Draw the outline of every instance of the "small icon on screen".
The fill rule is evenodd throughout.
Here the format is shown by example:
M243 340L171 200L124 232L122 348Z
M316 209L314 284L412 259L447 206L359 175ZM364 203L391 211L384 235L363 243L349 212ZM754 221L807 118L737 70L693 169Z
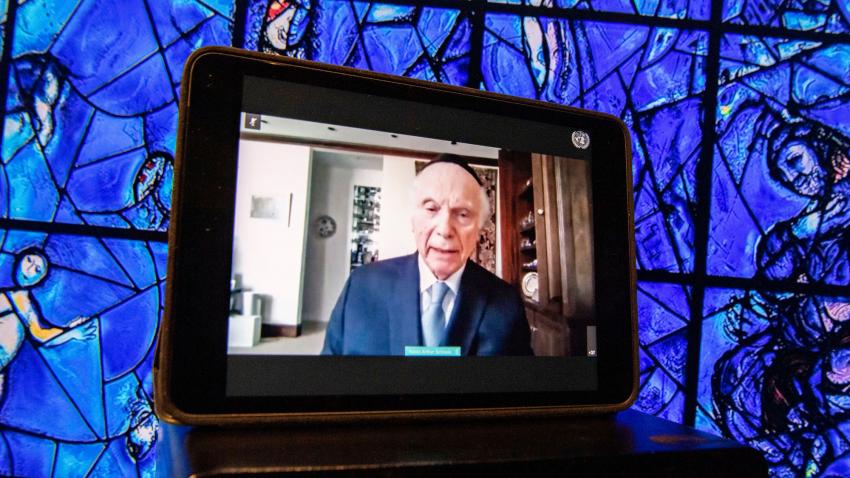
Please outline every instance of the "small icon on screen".
M262 123L261 115L257 114L246 113L244 127L247 129L261 130L261 121Z
M587 149L590 144L590 136L586 132L579 130L572 132L572 141L574 146L579 149Z

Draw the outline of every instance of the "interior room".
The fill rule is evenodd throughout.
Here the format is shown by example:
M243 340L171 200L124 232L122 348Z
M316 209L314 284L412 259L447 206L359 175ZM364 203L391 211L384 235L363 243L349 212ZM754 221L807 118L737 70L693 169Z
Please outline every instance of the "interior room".
M492 215L483 228L472 259L514 286L524 299L535 355L595 355L595 323L593 317L592 231L590 227L589 169L585 161L537 154L502 151L492 148L264 116L259 129L247 128L248 119L258 116L246 114L239 155L233 266L233 310L228 354L315 355L321 353L327 321L351 270L372 262L409 254L417 250L411 232L411 187L418 169L438 153L451 152L467 159L484 179ZM279 274L283 271L297 270L301 274ZM258 202L268 210L259 210Z

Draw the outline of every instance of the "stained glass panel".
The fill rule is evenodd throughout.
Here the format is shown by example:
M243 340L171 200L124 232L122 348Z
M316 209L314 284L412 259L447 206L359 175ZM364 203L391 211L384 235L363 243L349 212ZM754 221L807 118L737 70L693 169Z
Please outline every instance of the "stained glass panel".
M370 2L296 0L292 2L254 2L248 9L245 46L267 52L364 69L453 84L464 85L468 82L470 29L469 12L462 10Z
M7 16L8 0L0 0L0 52L2 52L4 47L5 43Z
M850 297L832 297L799 293L749 290L708 289L705 295L696 427L728 436L763 451L775 476L833 476L828 474L820 475L828 467L833 470L845 469L849 441L847 433L850 426L850 381L848 337L850 313Z
M684 417L685 387L685 375L687 356L687 348L686 333L690 315L691 292L688 288L675 284L641 282L638 288L639 340L640 348L640 392L634 407L635 409L681 423Z
M710 15L710 0L676 0L670 1L648 0L503 0L488 0L489 3L500 4L522 5L547 8L556 8L632 14L644 16L681 19L707 20Z
M631 130L633 143L638 268L679 272L693 272L694 237L692 216L696 206L696 165L701 149L702 100L700 96L705 88L705 60L708 39L706 33L673 29L502 15L487 15L482 60L483 85L487 90L567 104L620 116Z
M795 0L723 0L723 21L740 25L767 26L806 32L843 33L850 33L850 4L845 0L823 0L817 1Z
M152 412L152 368L156 334L164 303L166 243L5 230L0 232L0 306L0 334L3 338L0 368L0 433L8 460L0 460L0 474L20 476L76 476L80 470L96 470L116 476L136 475L153 476L153 449L158 422Z
M715 275L819 285L849 285L847 176L850 171L850 47L840 42L850 30L850 11L845 0L721 0L723 25L710 33L691 29L709 19L710 0L491 0L487 2L383 3L345 0L254 0L238 4L246 48L491 90L607 112L621 117L632 131L638 267L642 270ZM0 180L0 218L164 231L168 226L178 90L184 58L200 45L230 43L236 2L224 0L131 0L127 2L34 0L18 2L14 25L6 25L7 0L0 0L0 46L9 49L7 92ZM36 304L33 314L7 313L0 321L6 357L0 366L0 475L55 476L84 473L100 476L151 475L153 432L158 428L150 404L152 348L162 301L166 246L156 242L0 230L0 301ZM688 371L686 343L693 289L681 284L641 282L638 292L641 386L637 409L678 421L687 421L684 396L688 373L698 373L696 425L742 441L764 451L775 475L850 475L850 409L845 347L850 299L825 295L708 288L705 295L699 368ZM721 35L718 68L717 125L705 124L702 111L709 35ZM638 26L507 14L508 9L570 15L572 10L642 16ZM696 270L694 222L700 204L711 205L706 271ZM696 178L703 129L716 128L712 176ZM721 32L733 24L739 33L749 26L794 30L791 40ZM711 181L711 197L696 198L697 181ZM660 28L647 16L667 19ZM2 33L14 26L13 43Z
M800 40L784 40L730 35L723 41L717 127L718 140L715 150L710 236L707 264L709 274L811 283L850 285L850 267L846 245L850 211L847 201L850 194L850 86L850 44L824 44Z
M0 175L0 217L18 219L164 231L168 225L179 84L183 63L190 52L200 46L230 44L233 6L226 2L181 1L177 2L132 0L127 2L89 1L70 2L34 1L22 3L17 10L12 60L9 72L2 155L4 175Z

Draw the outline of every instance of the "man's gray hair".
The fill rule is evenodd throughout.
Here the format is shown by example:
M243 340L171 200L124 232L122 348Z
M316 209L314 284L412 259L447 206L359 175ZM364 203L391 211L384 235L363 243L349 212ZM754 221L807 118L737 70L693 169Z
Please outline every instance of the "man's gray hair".
M481 206L479 212L479 227L483 228L483 227L491 217L492 211L491 211L489 198L487 192L483 186L479 187L480 192L480 196Z

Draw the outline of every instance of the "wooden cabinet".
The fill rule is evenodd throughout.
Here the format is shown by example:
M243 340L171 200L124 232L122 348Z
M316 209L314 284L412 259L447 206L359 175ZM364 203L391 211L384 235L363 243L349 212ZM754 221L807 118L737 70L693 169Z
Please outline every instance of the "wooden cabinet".
M532 332L532 345L537 355L583 355L586 350L586 326L592 325L593 299L593 263L589 169L587 162L548 155L509 152L503 151L499 157L500 180L500 199L503 278L518 287L526 302L526 312ZM537 273L537 294L533 297L523 293L522 282Z

